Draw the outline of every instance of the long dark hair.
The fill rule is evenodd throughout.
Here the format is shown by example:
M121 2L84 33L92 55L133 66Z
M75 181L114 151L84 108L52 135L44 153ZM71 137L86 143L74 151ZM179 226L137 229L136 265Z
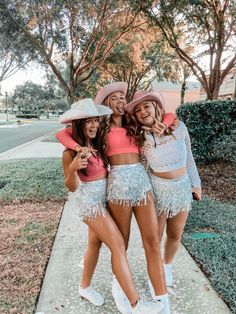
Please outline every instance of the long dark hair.
M84 130L87 118L83 119L75 120L72 121L72 136L75 141L81 146L87 146L87 138L85 137ZM91 140L92 147L97 150L97 155L102 159L106 166L108 166L108 160L102 148L102 144L103 142L101 132L101 125L100 125L97 131L96 137L92 139ZM82 169L85 170L83 174L86 174L86 169Z

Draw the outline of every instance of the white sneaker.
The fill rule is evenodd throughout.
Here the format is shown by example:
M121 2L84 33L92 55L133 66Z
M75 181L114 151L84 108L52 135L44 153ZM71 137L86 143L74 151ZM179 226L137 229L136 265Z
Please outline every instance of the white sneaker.
M125 314L132 314L132 308L130 303L126 295L122 289L119 283L115 277L113 275L112 290L112 295L116 304L116 306L120 313Z
M173 284L173 279L172 268L172 264L164 264L163 267L164 265L164 269L165 275L166 285L167 287L171 287Z
M156 314L161 313L161 312L163 308L163 304L160 302L149 302L142 299L140 299L135 307L132 308L132 314Z
M102 306L104 304L104 300L103 296L99 293L91 286L90 286L86 288L79 287L79 293L81 297L86 299L96 306Z

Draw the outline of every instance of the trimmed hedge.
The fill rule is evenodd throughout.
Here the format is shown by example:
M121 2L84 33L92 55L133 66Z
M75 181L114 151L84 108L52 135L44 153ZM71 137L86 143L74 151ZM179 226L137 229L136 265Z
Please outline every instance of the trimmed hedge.
M236 119L236 100L229 101L215 100L213 101L204 101L192 103L187 103L180 106L177 110L177 115L187 126L191 138L193 155L199 162L209 162L217 159L221 159L235 161L235 156Z

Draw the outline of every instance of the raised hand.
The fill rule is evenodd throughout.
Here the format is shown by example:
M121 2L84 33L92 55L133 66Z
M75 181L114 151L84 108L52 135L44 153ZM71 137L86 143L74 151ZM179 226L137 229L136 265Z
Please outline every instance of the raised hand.
M89 155L82 152L78 152L80 153L77 153L70 165L69 167L69 171L72 172L78 171L87 167L88 163L87 159Z
M167 128L165 124L159 121L154 117L152 115L153 121L153 125L151 127L143 126L141 127L146 131L148 131L154 133L158 135L162 135L166 129Z
M75 148L76 152L79 153L87 154L89 153L93 153L97 152L97 150L93 148L85 146L81 146L77 145Z

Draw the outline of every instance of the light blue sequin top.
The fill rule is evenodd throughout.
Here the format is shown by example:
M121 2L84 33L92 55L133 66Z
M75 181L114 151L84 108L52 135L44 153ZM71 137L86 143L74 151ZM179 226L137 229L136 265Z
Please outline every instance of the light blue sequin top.
M189 175L191 179L192 186L197 188L201 186L201 182L192 153L190 139L188 131L184 123L180 120L180 125L176 130L172 132L174 135L162 136L158 136L152 133L145 133L146 141L141 150L141 154L143 154L149 167L156 172L166 172L173 171L186 166Z

